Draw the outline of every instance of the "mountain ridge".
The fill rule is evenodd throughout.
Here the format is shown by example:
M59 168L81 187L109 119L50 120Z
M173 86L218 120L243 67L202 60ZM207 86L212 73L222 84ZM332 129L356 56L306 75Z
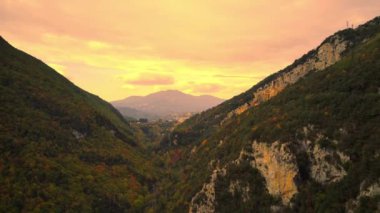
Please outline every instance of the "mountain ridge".
M214 98L220 101L221 101L225 100L212 95L193 95L182 92L178 90L164 90L152 93L151 93L147 95L134 95L127 97L123 99L111 101L111 103L112 103L117 106L124 104L121 102L132 98L139 98L150 97L154 97L162 95L184 95L194 97L209 97Z
M211 109L190 118L175 128L167 139L162 141L162 151L171 158L175 156L176 162L171 167L179 177L179 183L172 187L182 189L173 193L177 198L168 198L168 208L178 212L185 207L195 212L203 212L246 211L258 208L265 212L274 209L288 213L295 210L288 206L289 202L296 202L295 208L302 212L318 211L325 212L327 207L336 204L337 211L347 211L345 205L354 201L356 208L363 208L353 194L357 195L360 180L376 186L375 180L368 181L362 176L355 177L360 169L346 170L348 164L360 168L361 160L349 161L358 158L354 148L350 147L353 142L343 142L342 149L333 149L340 140L347 140L330 135L333 129L345 132L345 128L329 126L339 123L351 126L346 123L349 118L353 123L364 122L364 126L376 126L376 113L367 115L366 111L361 111L368 119L351 118L339 114L339 122L332 112L325 112L317 106L323 103L330 109L338 105L345 111L354 103L361 109L366 107L373 111L378 103L373 99L376 82L380 74L371 67L378 67L378 54L380 26L380 16L354 29L342 30L327 38L315 49L309 52L284 69L266 78L247 91ZM366 132L372 134L376 139L376 127L363 130L350 132L348 137L358 138L363 137L357 149L366 152L368 146L375 146L371 149L378 150L379 140L367 138ZM349 105L340 105L345 99L350 100L349 88L353 88L366 99L354 102ZM309 207L301 199L308 193L318 196L326 196L326 200L312 200L313 205L326 205ZM327 114L333 118L317 126L299 125L305 120L316 123ZM315 92L301 93L303 88L319 84L321 88L314 86ZM373 154L369 155L372 172L377 172ZM344 88L340 96L326 96L323 92L337 93ZM377 196L369 198L373 209L378 199ZM304 134L310 142L303 142L297 138ZM323 190L328 190L330 194L324 194L318 190L314 191L310 186ZM371 92L368 96L361 88L366 88L366 81ZM252 189L256 194L250 196L250 202L244 203ZM343 186L347 190L342 193L338 186ZM283 108L289 109L291 116L285 111L279 111ZM335 79L337 87L329 86ZM343 197L347 203L335 200ZM283 167L291 169L287 172L281 171ZM340 195L335 197L332 195L334 190ZM345 82L338 84L342 75ZM300 95L296 92L294 88L300 89ZM309 85L304 83L300 84L308 81L313 83ZM348 188L350 180L353 188ZM326 74L330 70L335 70L330 74ZM324 157L332 159L331 163ZM346 72L342 67L351 70ZM317 182L316 186L309 182ZM336 132L340 137L343 133ZM374 75L369 78L368 73ZM337 175L335 179L330 175ZM293 109L299 109L298 113ZM375 141L372 145L369 141ZM370 119L373 115L375 120ZM299 148L304 147L305 151Z
M172 122L153 124L127 122L112 105L78 87L39 60L13 47L0 37L0 169L0 210L6 212L47 212L52 211L103 212L250 212L254 210L260 212L376 212L380 210L380 84L380 16L355 29L346 29L327 38L315 49L309 52L284 69L268 77L247 91L210 109L195 115L172 130ZM157 147L147 149L142 141L147 142L158 134L163 139ZM162 98L158 97L156 101L162 104Z
M139 209L150 191L147 187L153 185L158 174L150 160L152 156L145 152L137 134L139 130L125 121L121 114L107 102L81 89L38 59L13 47L2 37L0 43L0 156L0 211L11 212L34 211L123 211L127 209Z
M332 61L328 64L330 65L345 54L352 48L364 41L378 30L378 26L380 23L380 17L375 17L375 18L362 25L359 26L355 29L346 29L339 31L328 37L316 48L310 51L294 61L292 64L277 72L270 75L246 91L222 103L221 104L198 115L191 117L176 129L179 130L178 137L183 134L181 131L182 127L186 129L199 129L197 120L207 122L207 125L211 128L217 128L230 118L236 116L250 108L255 106L271 98L287 86L295 82L308 73L316 71L316 69L311 67L308 61L310 59L314 60L318 63L320 59L316 58L313 59L318 53L319 48L326 46L340 45L341 42L346 43L346 48L340 50L339 54L334 53ZM193 135L192 131L186 131L185 135L188 134ZM327 68L326 64L321 63L321 66ZM304 70L300 72L299 66ZM200 139L205 136L199 135ZM174 130L174 135L176 134L176 130ZM305 65L305 69L301 67ZM290 76L286 76L289 72ZM185 137L184 141L188 141Z
M164 91L157 92L143 96L131 96L121 100L111 102L114 106L120 110L125 116L136 117L132 114L129 114L122 108L126 107L134 109L141 112L141 114L145 114L152 115L149 117L168 118L173 118L188 113L197 113L220 104L224 100L210 95L204 95L196 96L184 93L180 91L176 90L166 90Z

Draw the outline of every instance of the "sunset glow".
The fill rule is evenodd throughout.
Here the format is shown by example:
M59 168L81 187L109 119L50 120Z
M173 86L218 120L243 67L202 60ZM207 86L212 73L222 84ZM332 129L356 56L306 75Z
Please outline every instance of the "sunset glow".
M37 57L82 88L109 101L123 98L133 95L144 95L162 90L173 89L196 95L207 94L214 95L226 99L243 92L268 75L279 70L292 62L301 55L315 47L326 37L338 30L346 28L346 21L356 26L380 14L380 0L329 0L291 0L287 1L243 0L228 1L224 0L188 0L178 1L170 0L150 1L140 0L132 1L118 0L80 1L68 0L62 1L40 0L0 0L0 35L16 47Z

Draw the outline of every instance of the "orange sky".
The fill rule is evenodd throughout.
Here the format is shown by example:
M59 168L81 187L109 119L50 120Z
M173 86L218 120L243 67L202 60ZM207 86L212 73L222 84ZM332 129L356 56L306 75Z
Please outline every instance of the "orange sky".
M380 14L380 0L223 0L158 0L154 1L140 0L68 0L62 1L40 0L0 0L0 34L13 45L41 59L64 75L79 86L109 101L133 95L144 95L161 90L174 89L197 95L209 94L224 98L229 98L246 90L266 76L279 70L319 44L324 38L338 30L345 28L347 19L356 26Z

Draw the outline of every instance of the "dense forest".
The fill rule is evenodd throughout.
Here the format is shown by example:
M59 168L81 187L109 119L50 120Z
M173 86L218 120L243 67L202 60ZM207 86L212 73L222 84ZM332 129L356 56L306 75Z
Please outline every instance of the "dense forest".
M297 165L300 171L299 180L299 193L294 199L293 209L284 208L283 211L314 212L345 212L346 203L358 196L360 189L365 185L377 184L380 175L379 171L380 121L380 99L379 95L380 69L379 58L380 36L379 17L356 30L349 29L336 33L358 43L353 49L345 53L345 57L336 64L321 71L310 73L268 101L226 121L223 121L224 115L244 102L251 93L247 92L203 113L194 116L173 130L171 140L165 141L163 148L172 160L175 155L176 162L171 169L176 178L169 190L171 195L164 201L172 211L180 211L188 206L192 197L201 189L203 184L209 180L209 176L215 168L209 164L218 161L219 165L234 167L230 162L238 158L243 149L249 149L252 141L259 141L271 144L276 141L292 143L291 148L296 152L301 149L299 141L307 138L327 150L338 150L348 154L352 161L344 166L349 173L342 181L329 185L322 185L317 183L309 177L310 161L304 152L296 154ZM215 208L232 209L241 206L243 212L246 205L250 206L251 202L244 204L240 201L237 205L233 199L221 199L218 203L223 206ZM363 205L357 210L366 212L376 207L379 202L379 196L370 199L362 198ZM236 176L245 177L256 173L249 172L242 174L238 167L229 172L236 171ZM302 129L312 126L312 130L308 136L302 135ZM272 197L273 203L268 205L260 204L255 206L269 206L278 205L278 198ZM258 196L265 200L270 200L265 193L261 195L251 194L254 199ZM257 85L263 84L275 77L271 76ZM222 187L219 191L224 195L227 187ZM317 135L324 135L323 140L316 140ZM294 63L300 63L307 55ZM255 85L251 90L259 87ZM259 187L260 181L255 184Z
M321 45L327 44L338 36L347 46L340 60L324 69L311 71L273 97L248 108L244 112L237 114L230 113L254 98L255 91L301 65L318 54L318 50L312 50L288 67L270 76L247 91L213 108L193 116L181 124L163 121L148 123L125 119L120 113L104 100L79 88L41 61L13 47L0 37L0 212L190 212L201 212L206 209L216 212L343 212L350 210L357 212L375 212L379 210L380 194L376 194L380 181L380 17L356 29L346 29L323 41ZM290 158L288 163L296 174L290 181L295 192L287 199L280 193L275 194L269 186L271 180L264 171L276 173L269 164L263 165L259 163L266 151Z
M158 179L160 171L137 138L137 130L131 125L108 103L95 96L84 91L76 86L42 62L10 46L5 40L0 39L0 115L1 119L0 132L0 204L1 212L40 211L54 211L58 212L75 211L119 211L132 209L137 211L142 208L151 194L153 186Z

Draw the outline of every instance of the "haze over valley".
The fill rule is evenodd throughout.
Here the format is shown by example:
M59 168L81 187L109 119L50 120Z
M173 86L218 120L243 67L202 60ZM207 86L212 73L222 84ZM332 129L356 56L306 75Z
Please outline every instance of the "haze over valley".
M280 1L176 1L161 0L156 2L134 1L94 1L0 0L0 212L181 212L196 213L251 212L380 212L380 2L375 0L319 1L300 0Z
M148 96L133 96L120 100L111 102L123 115L127 117L131 117L136 119L145 118L155 120L159 119L174 120L182 120L192 115L193 114L201 112L217 105L223 102L223 99L207 95L197 96L186 94L179 91L173 90L168 90L146 95Z

